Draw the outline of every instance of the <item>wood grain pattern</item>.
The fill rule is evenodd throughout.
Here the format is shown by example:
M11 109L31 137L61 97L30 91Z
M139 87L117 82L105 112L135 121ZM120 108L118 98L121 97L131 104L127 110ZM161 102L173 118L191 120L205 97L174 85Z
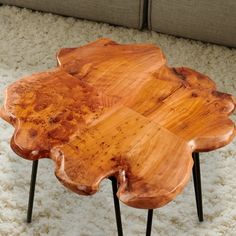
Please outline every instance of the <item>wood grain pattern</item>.
M96 192L102 179L115 175L119 183L118 197L127 205L139 208L156 208L165 205L180 193L190 178L193 163L191 155L195 151L210 151L228 144L234 137L236 133L234 123L227 117L234 111L236 102L232 95L217 92L215 83L206 76L187 68L168 68L165 57L160 49L153 45L121 45L108 39L102 39L79 48L61 49L57 56L58 64L57 68L21 79L8 87L6 91L5 104L1 111L1 116L15 127L15 131L11 141L11 145L14 151L24 158L34 160L45 157L50 158L55 161L57 178L70 189L80 194L88 195Z

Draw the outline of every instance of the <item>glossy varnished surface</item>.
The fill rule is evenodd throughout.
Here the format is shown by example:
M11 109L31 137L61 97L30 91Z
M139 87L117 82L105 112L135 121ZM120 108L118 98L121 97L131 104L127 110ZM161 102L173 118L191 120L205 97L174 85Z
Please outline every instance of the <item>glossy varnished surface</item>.
M12 138L11 145L14 151L24 158L33 160L48 157L55 161L56 167L56 175L63 184L77 193L86 195L95 193L98 189L101 180L109 176L116 176L120 184L118 196L125 204L140 208L154 208L162 206L172 200L183 189L190 177L192 165L192 152L213 150L229 143L235 135L235 124L227 117L235 110L235 99L230 95L217 92L214 82L207 77L197 72L187 68L169 68L166 64L166 60L161 50L153 45L120 45L108 39L102 39L79 48L63 49L58 53L58 68L21 79L7 88L4 107L1 112L1 116L15 127L15 132Z

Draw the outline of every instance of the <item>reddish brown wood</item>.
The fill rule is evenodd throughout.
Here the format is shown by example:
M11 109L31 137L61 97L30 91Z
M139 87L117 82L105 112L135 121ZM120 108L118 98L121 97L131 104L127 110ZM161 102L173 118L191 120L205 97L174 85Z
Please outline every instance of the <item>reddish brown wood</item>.
M102 39L79 48L63 49L58 53L58 67L53 70L33 75L22 79L7 87L5 103L0 115L16 128L11 143L13 150L24 158L34 160L45 157L51 158L56 163L56 175L63 184L77 193L86 195L95 193L98 189L102 179L115 175L120 185L117 195L125 204L139 208L153 208L160 207L172 200L180 192L189 180L193 163L191 155L193 151L209 151L223 146L229 143L235 135L235 125L228 117L235 109L235 100L231 95L217 92L215 83L206 76L187 68L169 68L166 64L166 60L161 50L153 45L121 45L108 39Z

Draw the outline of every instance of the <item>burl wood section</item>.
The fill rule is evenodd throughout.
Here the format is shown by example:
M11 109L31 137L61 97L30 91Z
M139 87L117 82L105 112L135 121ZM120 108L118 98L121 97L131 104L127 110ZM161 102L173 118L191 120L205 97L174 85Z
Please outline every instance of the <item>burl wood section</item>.
M193 151L209 151L223 146L229 143L235 135L235 124L227 117L235 110L235 100L231 95L217 92L215 83L206 76L187 68L169 68L166 64L166 60L161 50L153 45L121 45L108 39L102 39L79 48L63 49L58 53L58 67L52 70L30 76L17 81L7 88L5 103L1 113L2 117L16 128L10 144L14 151L24 158L34 160L45 157L50 158L55 161L57 178L66 186L79 194L88 195L96 192L102 179L112 176L116 177L119 183L118 198L127 205L139 208L155 208L160 207L172 200L176 195L180 193L190 177L193 163L191 155Z

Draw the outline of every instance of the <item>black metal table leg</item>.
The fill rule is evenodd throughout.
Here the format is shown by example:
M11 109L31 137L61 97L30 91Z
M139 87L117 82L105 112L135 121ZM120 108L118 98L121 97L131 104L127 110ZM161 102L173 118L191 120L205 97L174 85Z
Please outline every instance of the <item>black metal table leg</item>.
M153 213L153 209L149 209L148 211L147 222L146 232L146 236L151 236L152 224Z
M194 184L195 194L197 209L198 217L200 222L204 221L203 220L203 215L202 198L201 181L200 165L199 154L200 153L193 153L193 155L192 155L194 163L193 168L193 176Z
M116 218L116 222L117 226L118 236L123 236L123 232L122 225L120 209L119 200L116 194L117 192L117 181L115 177L110 177L110 179L112 182L113 197L114 201L115 212Z
M32 214L34 199L35 186L37 173L38 164L38 160L34 160L36 161L33 161L32 165L31 180L29 195L28 205L27 218L27 223L30 223L32 219Z

